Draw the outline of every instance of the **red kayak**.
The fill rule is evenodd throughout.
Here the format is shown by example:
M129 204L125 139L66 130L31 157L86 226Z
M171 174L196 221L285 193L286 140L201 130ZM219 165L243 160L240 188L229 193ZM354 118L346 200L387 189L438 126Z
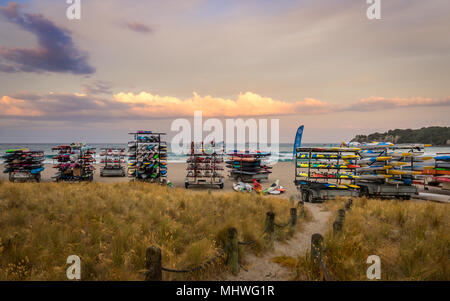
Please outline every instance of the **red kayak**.
M443 182L450 183L450 178L446 177L434 177L433 179L438 182Z

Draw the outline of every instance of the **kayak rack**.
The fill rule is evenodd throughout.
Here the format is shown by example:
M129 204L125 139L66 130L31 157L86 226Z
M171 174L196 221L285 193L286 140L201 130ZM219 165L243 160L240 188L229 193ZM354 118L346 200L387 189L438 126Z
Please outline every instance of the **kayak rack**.
M323 201L327 199L332 199L338 196L359 196L359 188L356 184L356 175L357 161L359 157L358 153L359 149L351 148L329 147L297 147L295 154L295 178L294 182L301 194L302 200L308 202Z
M223 189L224 187L224 176L219 172L224 170L223 165L224 149L217 149L213 140L206 148L202 141L200 145L196 145L192 140L191 145L190 153L186 161L187 165L186 169L187 173L185 180L185 188L187 189L192 185L202 185L216 187Z
M95 148L89 147L82 143L73 143L69 145L62 145L52 148L53 151L57 151L57 155L53 156L54 168L58 169L58 172L52 177L56 182L63 181L70 182L93 181L95 169L95 160L94 156L96 152Z
M260 182L268 179L272 166L266 164L262 165L262 161L270 157L271 153L267 152L255 151L251 152L248 150L242 152L235 150L227 154L229 157L226 162L229 169L229 178L242 182L251 183L254 179Z
M162 140L162 136L166 135L166 133L161 133L141 130L134 133L128 133L133 136L134 140L128 143L128 175L132 181L157 182L166 183L167 171L167 143Z
M100 157L100 162L102 165L100 171L100 177L125 177L125 172L123 164L126 161L124 160L125 154L125 148L102 148L99 153Z
M39 150L31 150L27 149L19 149L7 150L2 157L4 160L3 164L5 169L3 173L8 173L9 177L9 181L14 182L29 182L33 181L40 182L41 178L41 173L44 169L43 163L44 159L44 152Z

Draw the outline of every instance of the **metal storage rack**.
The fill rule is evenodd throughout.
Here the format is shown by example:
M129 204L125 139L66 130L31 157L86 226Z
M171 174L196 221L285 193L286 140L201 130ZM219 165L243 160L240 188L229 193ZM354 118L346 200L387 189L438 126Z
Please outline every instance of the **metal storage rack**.
M361 145L362 150L358 153L362 157L368 157L364 152L369 151L369 157L372 152L372 161L365 165L369 168L383 165L387 168L378 170L375 168L372 174L380 178L367 179L367 172L358 171L360 177L357 181L357 185L361 187L360 192L360 196L373 197L371 196L382 197L393 197L405 199L410 199L412 195L418 193L418 188L412 184L420 184L425 185L426 170L422 171L418 171L421 167L420 161L416 161L418 155L423 155L424 145L392 145L370 146ZM369 171L369 178L371 173Z
M166 180L167 174L167 146L166 142L161 140L161 137L167 134L148 131L136 131L138 132L128 134L133 135L134 140L128 143L129 150L128 151L128 175L133 181L137 180L151 182L156 182L158 181L164 183L168 181Z
M244 152L239 152L236 150L232 152L227 154L230 158L226 162L229 169L229 177L232 179L243 182L252 182L254 179L260 181L268 180L269 174L271 173L270 169L273 168L269 165L261 165L263 160L269 158L271 155L271 153L257 151L251 152L247 150ZM246 158L249 160L244 160ZM234 160L237 158L238 160Z
M222 165L223 161L224 151L223 149L219 151L215 148L215 143L211 141L211 151L205 151L203 141L198 149L193 141L191 144L191 152L187 161L187 174L185 180L185 188L188 189L190 185L205 185L214 186L223 189L224 187L224 176L219 172L224 169Z
M56 182L63 181L75 182L76 181L93 181L95 169L95 157L94 159L95 152L95 148L88 147L84 144L73 144L69 145L62 145L51 149L54 151L59 151L57 155L53 157L54 163L54 168L58 168L58 172L52 177Z
M125 173L124 166L123 166L125 154L125 149L119 148L106 148L100 150L101 161L99 162L103 164L100 170L100 177L106 177L110 176L113 177L124 177Z
M7 151L3 157L4 161L4 166L5 168L4 173L8 173L9 177L9 181L14 182L28 182L33 181L40 182L41 178L41 173L44 169L43 163L44 159L44 151L35 151L27 149L16 149Z
M334 147L328 148L300 147L296 149L295 160L295 178L294 182L301 194L303 201L311 202L322 201L340 196L359 196L359 186L355 184L357 163L359 149ZM344 159L352 160L351 165L344 161ZM301 169L307 169L306 172Z

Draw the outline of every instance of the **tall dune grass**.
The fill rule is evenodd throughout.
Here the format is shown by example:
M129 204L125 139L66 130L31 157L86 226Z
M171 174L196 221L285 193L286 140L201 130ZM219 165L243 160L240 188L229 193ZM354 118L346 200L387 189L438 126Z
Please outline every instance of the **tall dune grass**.
M366 263L368 255L378 255L381 260L381 280L450 280L450 206L446 204L390 200L378 200L362 198L354 200L354 204L351 210L346 212L346 216L342 233L333 237L332 224L336 215L331 218L329 230L324 236L324 255L323 262L333 280L368 280L366 274L367 268L371 265ZM323 279L324 275L319 273L312 268L309 253L299 258L297 280L316 280ZM327 206L335 212L343 206L344 202L342 200Z
M280 222L289 218L290 202L283 199L239 193L219 193L195 192L142 183L125 183L115 184L95 183L67 184L63 183L15 184L0 182L0 280L66 280L66 260L69 255L79 255L82 263L81 276L83 280L140 280L144 278L140 270L145 269L145 249L151 245L158 245L162 250L164 266L172 268L186 268L200 263L217 253L224 245L228 226L237 227L241 241L257 238L264 226L265 213L272 209ZM211 273L220 273L224 268L223 261L206 270L191 274L174 274L164 273L164 279L207 279ZM263 252L269 247L263 242L259 242L252 248L252 252ZM287 236L279 232L279 240Z

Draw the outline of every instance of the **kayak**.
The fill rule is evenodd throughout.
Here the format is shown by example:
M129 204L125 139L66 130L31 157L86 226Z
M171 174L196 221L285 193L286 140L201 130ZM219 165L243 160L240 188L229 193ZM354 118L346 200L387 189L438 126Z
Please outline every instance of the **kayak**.
M450 155L438 155L440 156L435 156L434 158L435 160L446 161L450 161Z
M388 161L392 159L392 157L390 156L380 156L378 157L374 157L366 158L359 160L360 163L373 162Z
M360 167L359 165L339 165L321 164L309 164L301 163L296 165L298 166L296 167L306 168L310 167L312 168L316 168L321 169L319 168L326 169L352 169Z
M391 169L393 170L386 170L387 174L392 175L418 175L422 173L418 171L404 170L397 170Z
M325 154L310 154L312 155L306 154L297 154L297 157L301 159L357 159L358 157L358 155L343 155Z
M300 147L295 150L300 153L318 152L357 152L361 150L360 148L354 148L336 147Z

